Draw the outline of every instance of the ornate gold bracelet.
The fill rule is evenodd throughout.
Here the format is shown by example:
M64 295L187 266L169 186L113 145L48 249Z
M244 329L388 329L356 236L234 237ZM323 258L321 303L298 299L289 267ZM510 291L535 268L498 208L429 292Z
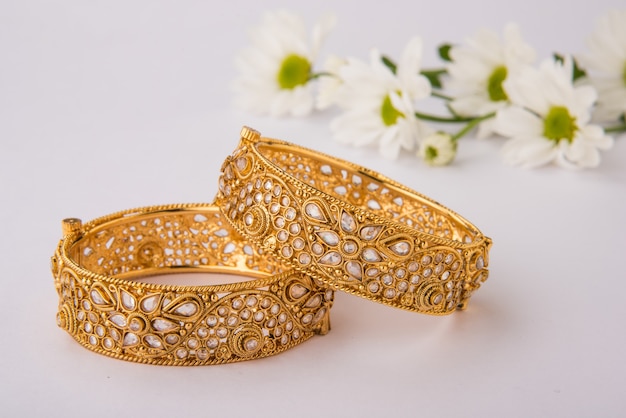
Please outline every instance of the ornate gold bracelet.
M88 349L116 358L143 363L170 365L192 365L215 364L252 359L277 354L306 340L315 334L325 334L329 329L329 312L334 294L303 273L288 270L272 256L258 250L237 234L214 206L185 204L148 207L120 212L97 219L84 225L77 219L63 220L64 235L52 259L52 270L60 299L57 323ZM151 275L179 272L229 273L253 277L250 281L202 286L176 286L141 282L136 279Z
M474 225L442 205L375 172L348 162L282 141L260 137L257 131L244 127L238 147L222 166L216 203L235 228L241 233L294 268L320 280L328 286L395 307L436 315L447 314L466 305L471 295L487 278L488 253L492 243Z

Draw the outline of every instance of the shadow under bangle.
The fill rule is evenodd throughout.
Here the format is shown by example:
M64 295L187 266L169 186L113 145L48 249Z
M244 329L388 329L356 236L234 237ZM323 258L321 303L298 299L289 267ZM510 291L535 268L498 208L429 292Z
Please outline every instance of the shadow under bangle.
M279 353L308 339L315 334L325 334L330 329L329 314L333 298L333 290L325 289L305 274L284 268L280 260L257 249L237 234L214 206L197 204L174 204L123 211L100 218L83 225L79 219L67 219L63 221L64 236L52 258L52 272L60 299L57 323L81 344L90 350L123 360L162 365L200 365L225 363L264 357ZM146 283L135 280L150 275L182 272L205 273L225 273L249 276L251 280L228 284L185 286Z
M388 305L413 311L437 315L448 314L459 308L465 308L471 295L488 277L488 255L492 242L467 220L440 204L369 169L283 141L261 137L257 131L244 126L238 147L223 165L219 181L219 190L215 203L238 231L294 268L318 279L328 286Z

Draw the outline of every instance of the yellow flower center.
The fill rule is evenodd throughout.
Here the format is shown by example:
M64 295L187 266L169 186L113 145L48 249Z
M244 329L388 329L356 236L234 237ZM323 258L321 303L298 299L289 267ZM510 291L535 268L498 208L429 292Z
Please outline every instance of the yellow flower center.
M507 100L508 97L502 85L507 77L508 71L505 66L500 66L495 68L488 80L488 91L489 97L491 101L500 101Z
M576 119L571 116L567 108L562 106L553 106L547 114L544 120L544 136L558 143L559 141L564 139L571 143L578 128L576 124Z
M282 62L277 77L278 85L283 89L292 89L300 85L306 84L310 76L311 64L306 57L294 54L290 54Z
M390 126L396 124L398 117L405 117L405 115L394 107L392 103L389 95L386 95L383 101L381 108L381 115L383 122L386 126Z
M432 146L427 146L424 152L426 162L430 162L437 158L438 154L438 150L434 147Z

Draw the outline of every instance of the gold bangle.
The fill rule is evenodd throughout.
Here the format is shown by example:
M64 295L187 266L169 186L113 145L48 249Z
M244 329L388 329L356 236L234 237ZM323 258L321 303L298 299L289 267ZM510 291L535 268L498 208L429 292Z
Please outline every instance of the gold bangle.
M63 236L52 259L52 272L60 299L57 323L81 344L91 350L115 358L143 363L166 365L201 365L225 363L264 357L279 353L308 339L315 334L325 334L330 329L329 314L333 297L332 290L321 288L314 280L302 273L287 270L274 257L254 248L237 234L213 205L179 204L149 207L124 211L100 218L83 225L79 219L63 220ZM227 273L251 276L252 280L226 284L195 286L165 285L139 282L134 279L150 275L179 272Z
M468 221L440 204L369 169L283 141L261 137L258 131L245 127L241 130L241 141L234 153L223 164L219 181L219 190L215 203L238 231L294 268L320 280L330 287L399 308L436 315L449 314L457 308L465 308L470 296L487 278L488 253L492 242Z

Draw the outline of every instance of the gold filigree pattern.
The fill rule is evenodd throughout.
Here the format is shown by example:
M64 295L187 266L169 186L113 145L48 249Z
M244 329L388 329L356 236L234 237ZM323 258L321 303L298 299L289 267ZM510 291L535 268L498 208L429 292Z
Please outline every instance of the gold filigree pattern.
M255 131L244 128L240 145L223 165L216 203L236 229L293 267L321 280L327 285L376 301L405 309L432 314L446 314L465 306L470 296L487 278L488 252L492 242L469 222L443 206L379 174L347 162L281 141L263 138Z
M84 346L99 353L126 360L152 364L175 365L195 365L224 363L263 357L279 353L317 334L329 332L329 315L334 293L302 273L285 270L277 260L243 240L212 205L169 205L122 212L98 219L83 226L77 219L64 221L64 235L52 260L51 266L60 300L57 323ZM151 275L177 272L232 273L253 276L253 280L221 285L193 286L160 285L140 282L132 279Z

